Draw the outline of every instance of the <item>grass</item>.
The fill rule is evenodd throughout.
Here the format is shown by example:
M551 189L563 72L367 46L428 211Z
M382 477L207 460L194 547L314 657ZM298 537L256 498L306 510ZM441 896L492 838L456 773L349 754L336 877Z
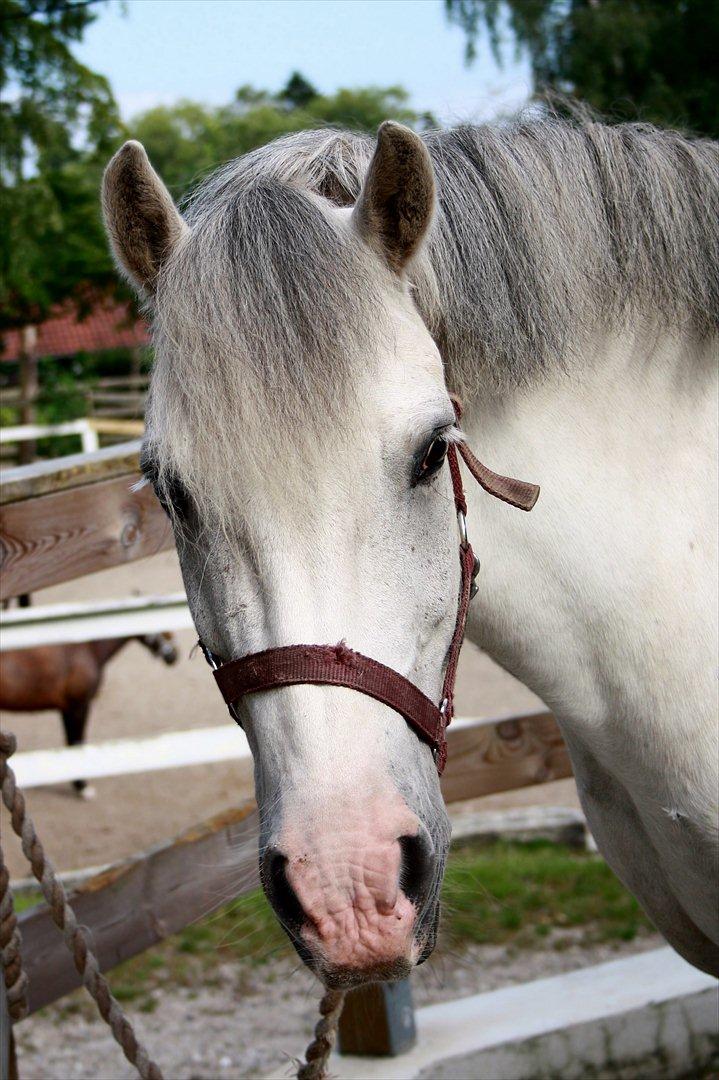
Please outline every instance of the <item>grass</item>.
M466 843L452 849L443 886L443 921L439 950L449 945L455 951L468 944L502 944L514 950L541 947L563 948L569 940L587 943L629 941L651 925L637 903L598 856L546 841L519 842L499 841L489 844ZM119 1001L132 1001L140 1010L153 1011L157 998L153 992L163 986L181 985L191 987L199 981L211 987L218 963L244 964L246 971L279 954L295 955L260 890L243 897L167 939L164 943L117 967L112 974L112 989ZM66 1000L65 1011L76 1012L81 1006L74 996Z
M587 943L632 940L640 930L652 927L634 897L627 892L602 859L589 853L544 841L521 843L498 841L492 845L480 846L469 844L453 849L443 887L444 931L454 943L502 944L510 943L521 948L535 945L556 930L580 929L582 940Z

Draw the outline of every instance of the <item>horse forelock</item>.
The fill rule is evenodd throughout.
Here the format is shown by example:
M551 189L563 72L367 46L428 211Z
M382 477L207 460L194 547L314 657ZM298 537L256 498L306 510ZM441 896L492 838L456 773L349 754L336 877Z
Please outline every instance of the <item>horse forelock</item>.
M241 460L247 469L256 457L262 470L285 442L307 454L351 403L359 380L378 353L375 343L384 323L380 267L324 198L257 169L253 154L212 176L194 197L186 215L190 230L168 261L158 284L154 316L156 355L148 412L149 444L161 470L178 476L199 502L211 491L213 507L222 513L217 500Z

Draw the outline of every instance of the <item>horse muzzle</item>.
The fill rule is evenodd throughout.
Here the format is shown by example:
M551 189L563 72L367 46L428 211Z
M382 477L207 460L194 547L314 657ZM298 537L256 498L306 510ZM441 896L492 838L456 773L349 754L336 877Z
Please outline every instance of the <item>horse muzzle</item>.
M337 829L335 820L332 832L309 834L294 827L283 831L277 846L267 847L261 861L261 876L266 895L302 959L328 986L347 988L371 981L400 979L428 956L434 945L438 892L445 854L437 853L428 835L399 796L383 810L382 830L376 831L361 824Z

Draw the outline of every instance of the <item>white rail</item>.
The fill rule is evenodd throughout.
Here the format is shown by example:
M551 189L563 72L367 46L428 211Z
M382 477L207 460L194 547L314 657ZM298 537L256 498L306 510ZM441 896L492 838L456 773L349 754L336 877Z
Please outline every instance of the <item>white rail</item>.
M45 645L73 643L192 628L193 624L184 592L166 595L137 597L101 602L64 604L11 609L0 613L0 650L4 651Z
M10 443L55 436L61 436L80 435L83 453L90 453L99 449L98 433L88 418L54 424L31 424L3 427L0 431L0 443Z
M73 747L21 752L13 756L12 763L20 786L30 788L82 779L90 780L106 777L135 774L224 761L250 759L251 753L244 733L238 725L229 722L217 726L172 732L149 737L115 740ZM497 717L487 718L466 717L454 719L451 731L467 727L477 727L497 722Z

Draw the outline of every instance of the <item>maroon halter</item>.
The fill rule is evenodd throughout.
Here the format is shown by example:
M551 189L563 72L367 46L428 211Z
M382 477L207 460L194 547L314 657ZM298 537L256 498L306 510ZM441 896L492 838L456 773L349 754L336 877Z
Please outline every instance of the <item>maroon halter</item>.
M290 685L308 684L341 686L361 692L394 709L432 749L438 772L442 774L447 758L446 729L452 719L457 668L470 602L476 591L474 581L480 568L467 538L466 525L467 508L458 459L459 453L473 476L487 492L513 506L529 512L540 494L537 486L494 473L477 460L466 443L449 443L447 453L460 532L461 585L456 623L448 653L441 702L439 707L411 682L396 671L346 646L344 642L333 645L292 645L269 649L224 663L201 642L201 647L234 720L242 725L235 705L244 695ZM461 410L455 405L459 421Z

